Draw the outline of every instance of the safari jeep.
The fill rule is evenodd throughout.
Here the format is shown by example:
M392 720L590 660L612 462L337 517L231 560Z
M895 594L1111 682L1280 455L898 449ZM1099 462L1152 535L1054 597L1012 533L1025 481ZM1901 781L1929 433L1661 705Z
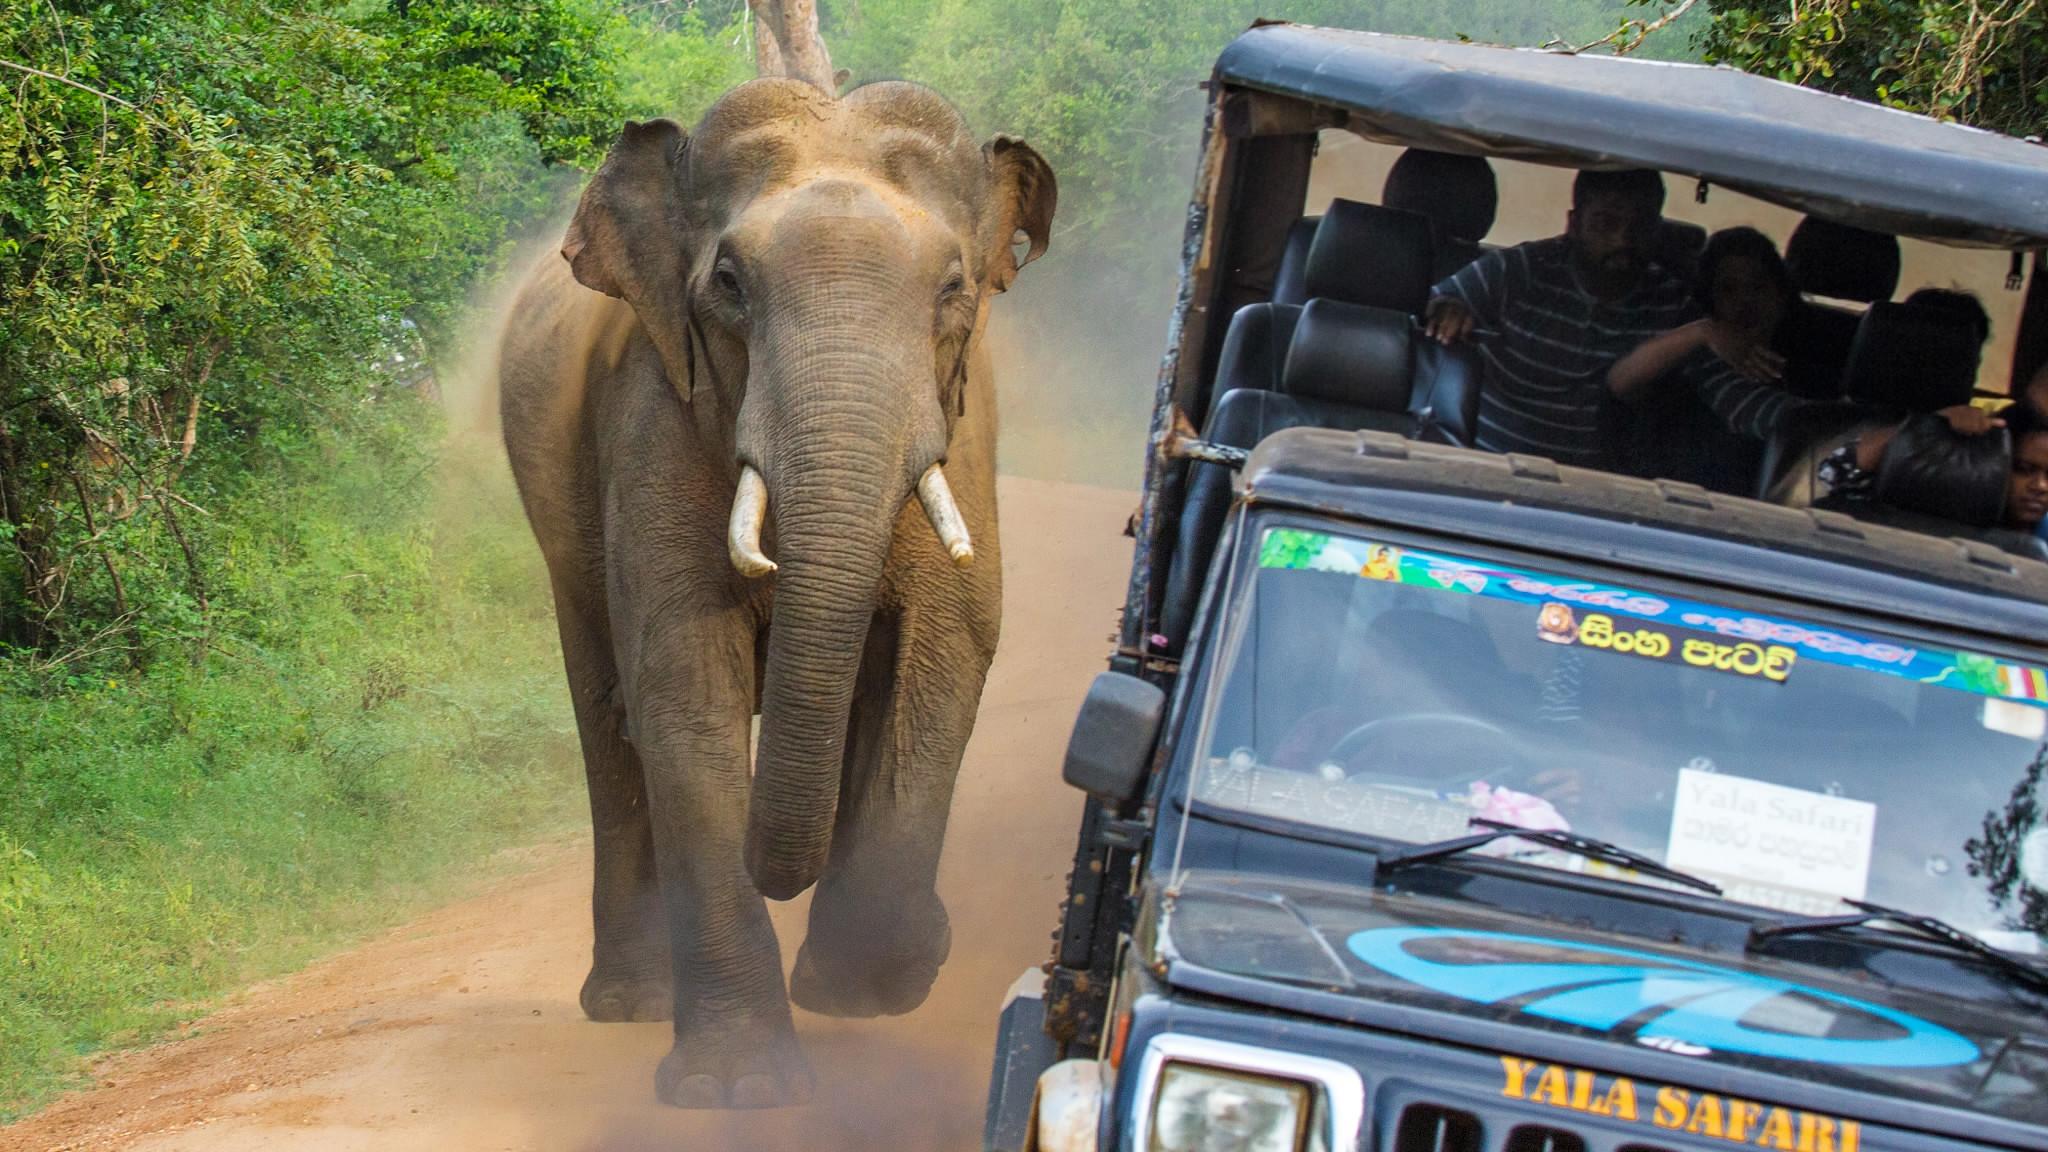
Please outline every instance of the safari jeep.
M1063 771L1089 796L1051 964L1020 977L1002 1011L984 1146L1007 1152L1677 1152L1682 1149L1859 1152L1957 1147L2048 1148L2048 567L2035 537L1921 513L1803 506L1784 495L1844 423L1806 418L1762 446L1679 432L1712 483L1575 468L1469 448L1484 379L1471 352L1424 336L1420 292L1486 247L1563 220L1556 192L1573 167L1648 167L1668 174L1673 262L1728 221L1849 238L1803 252L1802 305L1844 336L1813 410L1854 417L1915 357L1946 348L1969 362L1921 361L1996 394L2030 375L2048 316L2019 254L2048 246L2048 151L1731 72L1272 25L1248 31L1218 61L1171 339L1157 394L1135 563L1116 652L1080 709ZM1483 228L1372 201L1362 144L1485 157L1518 175ZM1993 350L1894 300L1902 265L1983 289ZM1470 200L1448 186L1422 209Z

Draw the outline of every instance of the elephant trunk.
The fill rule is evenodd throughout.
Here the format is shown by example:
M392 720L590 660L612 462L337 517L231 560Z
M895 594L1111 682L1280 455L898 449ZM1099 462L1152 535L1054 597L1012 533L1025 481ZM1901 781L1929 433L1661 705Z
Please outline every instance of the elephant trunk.
M898 517L914 492L953 523L945 530L962 549L972 552L943 480L919 482L945 454L946 430L935 387L929 342L911 339L911 325L928 317L849 308L846 299L897 301L903 292L818 292L814 314L777 317L790 323L762 339L741 413L739 447L742 461L757 465L774 531L774 589L745 852L746 865L757 890L771 899L791 899L817 881L829 856L845 761L851 707ZM758 523L758 512L735 508L734 529ZM752 484L743 466L740 496Z
M772 262L779 276L754 286L747 385L738 420L739 496L746 497L757 470L774 533L774 589L745 852L746 866L758 892L772 899L791 899L817 881L831 852L853 699L898 516L915 491L956 563L971 557L971 544L940 472L949 432L937 387L932 296L908 274L904 226L895 210L863 188L827 180L812 187L790 207L773 234ZM731 540L735 564L761 570L757 509L735 507Z
M814 883L828 859L844 760L850 710L865 641L872 622L895 517L905 495L894 481L860 468L807 468L775 491L772 507L777 530L777 578L761 706L762 721L750 802L745 863L758 891L778 901L792 898Z

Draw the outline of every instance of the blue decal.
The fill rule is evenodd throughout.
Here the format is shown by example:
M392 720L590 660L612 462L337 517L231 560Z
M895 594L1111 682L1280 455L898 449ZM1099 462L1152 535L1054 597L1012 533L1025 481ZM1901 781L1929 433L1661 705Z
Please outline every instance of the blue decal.
M1486 1004L1516 999L1522 1012L1609 1033L1628 1030L1641 1040L1666 1039L1731 1052L1818 1064L1906 1068L1964 1065L1981 1055L1974 1043L1949 1029L1893 1009L1754 974L1643 953L1541 937L1455 929L1390 927L1354 933L1346 944L1356 956L1383 971L1442 994ZM1900 1034L1878 1038L1837 1038L1764 1028L1752 1021L1773 1012L1814 1017L1815 1005L1780 1002L1780 997L1795 997L1875 1018ZM1438 941L1479 954L1469 959L1449 963L1414 955L1405 946L1414 941ZM1486 951L1507 952L1506 957L1487 958Z

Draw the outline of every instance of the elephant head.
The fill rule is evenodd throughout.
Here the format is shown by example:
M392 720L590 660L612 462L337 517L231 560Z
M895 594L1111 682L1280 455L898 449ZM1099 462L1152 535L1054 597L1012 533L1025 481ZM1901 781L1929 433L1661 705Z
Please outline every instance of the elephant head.
M787 900L816 881L829 851L855 680L899 513L914 493L955 563L972 562L972 545L942 473L953 425L963 410L967 361L993 297L1046 248L1057 192L1050 166L1023 141L1001 136L977 145L956 109L930 90L904 82L867 85L838 100L796 80L756 80L727 93L688 136L671 121L629 124L584 195L562 249L578 281L631 304L684 404L716 404L730 422L732 505L728 543L732 563L747 577L774 575L775 587L746 850L747 869L763 895ZM763 553L762 525L772 517L775 557Z

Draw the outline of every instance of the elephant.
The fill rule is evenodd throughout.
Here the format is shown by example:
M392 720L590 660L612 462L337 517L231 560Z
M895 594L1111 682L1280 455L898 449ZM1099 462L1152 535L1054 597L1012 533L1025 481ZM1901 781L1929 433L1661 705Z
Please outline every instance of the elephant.
M689 133L670 120L628 123L585 189L560 247L522 281L500 342L500 417L514 478L548 572L585 766L595 845L592 964L579 1001L593 1021L673 1019L675 1041L654 1076L661 1100L685 1108L775 1107L804 1101L813 1087L789 1005L844 1018L906 1013L924 1001L951 944L935 881L953 789L1000 629L1001 589L995 490L995 391L983 334L991 303L1047 245L1058 192L1052 167L1024 141L1003 134L978 144L957 109L933 90L901 81L869 84L837 97L794 79L758 79L726 92ZM787 986L764 898L787 901L815 885L804 939Z

